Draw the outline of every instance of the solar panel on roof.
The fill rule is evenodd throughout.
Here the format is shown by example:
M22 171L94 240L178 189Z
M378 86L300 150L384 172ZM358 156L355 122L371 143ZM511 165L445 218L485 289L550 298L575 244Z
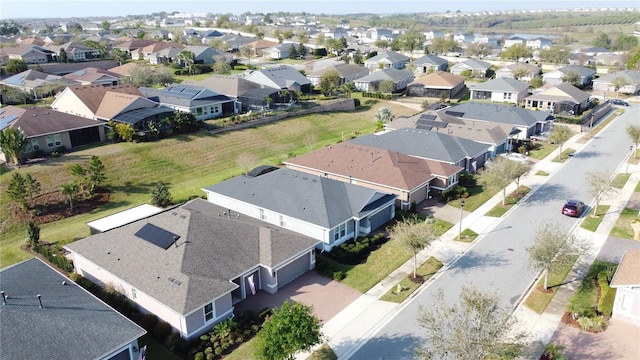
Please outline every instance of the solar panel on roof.
M431 114L423 114L418 118L421 120L435 120L436 118L436 116Z
M166 250L177 240L179 239L179 236L152 224L145 224L142 228L135 233L135 237L136 236Z
M449 115L456 117L462 117L464 114L464 112L449 111L445 111L446 114Z
M0 131L3 130L9 126L11 122L18 118L16 115L8 115L0 119Z
M431 130L433 127L438 128L444 128L446 127L448 123L441 121L436 121L432 119L431 120L427 119L422 119L422 116L416 123L416 127L417 129L426 130Z

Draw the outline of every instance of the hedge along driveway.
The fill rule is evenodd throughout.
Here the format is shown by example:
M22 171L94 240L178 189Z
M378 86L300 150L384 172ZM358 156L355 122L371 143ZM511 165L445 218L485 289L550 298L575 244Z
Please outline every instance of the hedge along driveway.
M315 114L283 120L279 122L254 128L211 135L204 131L146 143L121 143L104 145L66 154L59 158L9 171L3 170L0 176L0 193L5 200L4 192L13 172L28 173L41 182L43 192L57 190L72 179L68 168L75 163L87 163L92 154L98 156L106 168L107 184L112 190L111 203L95 211L41 226L41 240L63 245L90 235L86 223L113 213L150 201L150 193L154 184L161 181L168 183L174 199L183 200L196 196L203 196L202 188L241 174L243 170L235 163L240 154L247 153L255 155L259 160L256 165L265 164L277 165L292 154L299 155L309 151L304 143L307 134L313 134L317 136L316 148L335 143L358 132L364 134L373 132L375 128L375 114L378 108L384 106L390 108L394 115L413 115L416 111L399 105L377 100L353 112L346 112ZM24 225L13 222L7 206L1 206L0 211L1 236L0 241L0 267L5 267L31 257L19 249L25 241Z

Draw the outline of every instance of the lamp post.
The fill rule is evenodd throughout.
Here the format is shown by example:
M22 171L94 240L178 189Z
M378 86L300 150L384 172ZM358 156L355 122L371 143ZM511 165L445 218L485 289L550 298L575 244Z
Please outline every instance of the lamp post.
M631 145L629 149L630 153L629 151L629 157L626 165L626 169L625 173L628 173L629 164L631 161L631 157L633 150L633 145Z
M463 200L462 199L460 203L461 211L460 215L459 232L459 240L463 239L462 238L461 235L462 231L462 227L463 213L463 208L465 204L465 201Z

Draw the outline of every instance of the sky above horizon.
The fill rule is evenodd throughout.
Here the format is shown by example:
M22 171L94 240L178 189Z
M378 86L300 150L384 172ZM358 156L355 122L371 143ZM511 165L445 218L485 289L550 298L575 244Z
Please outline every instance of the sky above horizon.
M526 1L500 0L485 1L435 0L402 0L398 1L366 0L285 0L276 1L262 0L221 1L217 0L134 0L130 1L118 0L109 1L103 0L0 0L0 19L37 18L61 18L84 17L142 15L158 12L207 13L225 13L240 14L245 13L306 12L312 14L342 14L373 13L378 14L457 11L467 12L484 10L489 11L523 9L557 9L583 7L631 7L640 8L640 0L613 0L605 2L598 0Z

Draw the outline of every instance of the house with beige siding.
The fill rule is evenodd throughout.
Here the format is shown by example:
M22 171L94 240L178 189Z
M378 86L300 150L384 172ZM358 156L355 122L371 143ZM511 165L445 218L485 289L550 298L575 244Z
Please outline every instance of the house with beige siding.
M509 103L519 105L529 93L529 84L512 78L496 78L483 83L478 84L470 88L470 100L488 100L492 102Z
M558 85L531 95L525 98L525 108L535 110L549 111L554 114L578 115L588 108L590 95L587 93L568 83L560 83Z

